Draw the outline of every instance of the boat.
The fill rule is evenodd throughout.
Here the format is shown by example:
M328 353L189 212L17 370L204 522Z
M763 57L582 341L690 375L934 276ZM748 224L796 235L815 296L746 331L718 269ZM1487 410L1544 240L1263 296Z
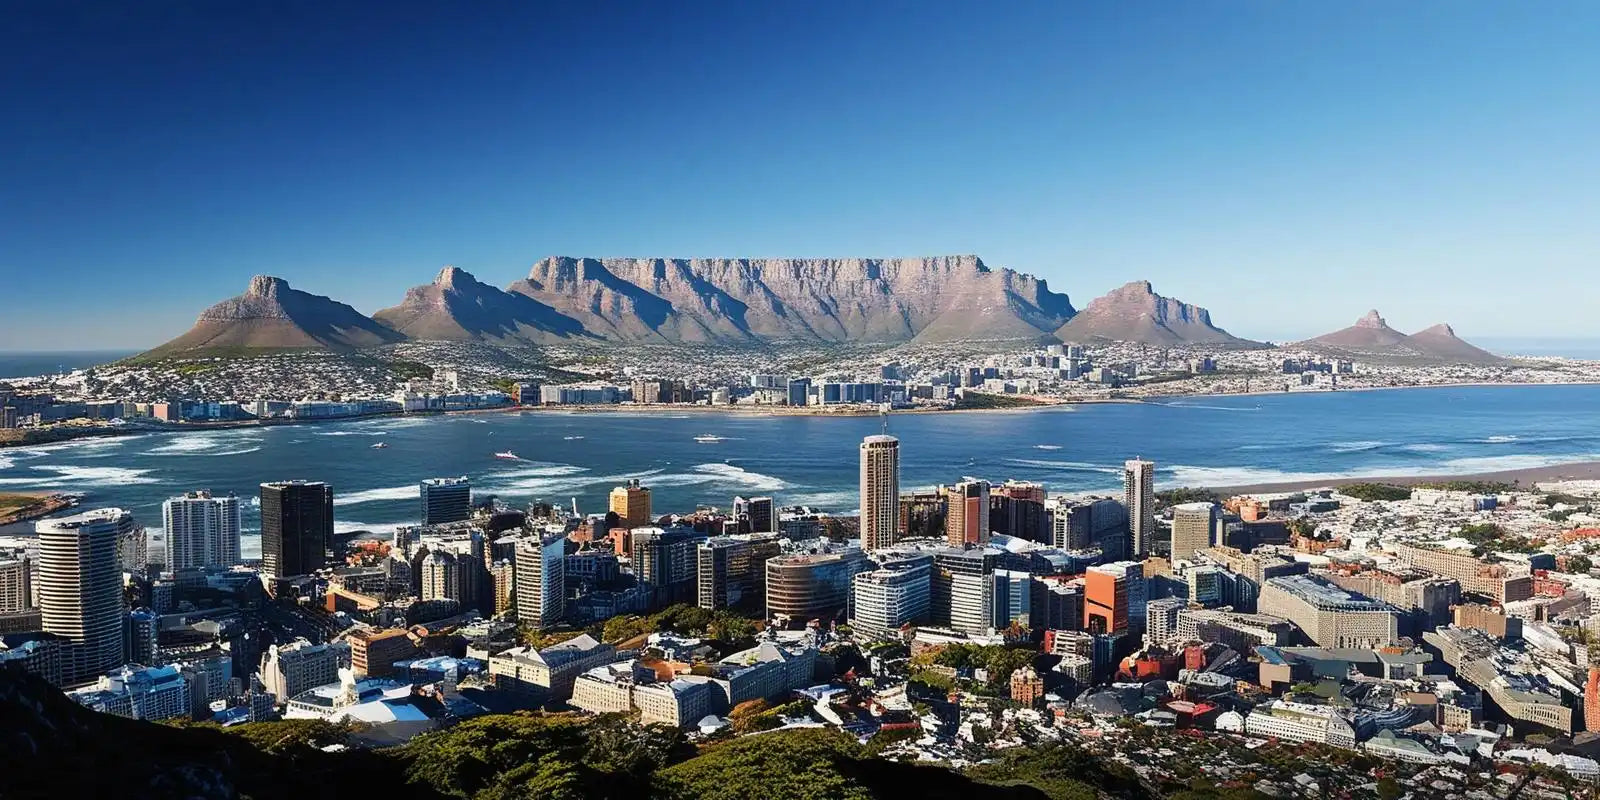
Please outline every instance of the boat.
M509 460L522 460L514 452L508 451L494 453L494 457L498 459Z
M384 449L389 446L384 442L378 442L370 446L373 449Z
M715 443L723 441L725 437L722 437L710 434L704 434L693 437L694 441L702 443Z

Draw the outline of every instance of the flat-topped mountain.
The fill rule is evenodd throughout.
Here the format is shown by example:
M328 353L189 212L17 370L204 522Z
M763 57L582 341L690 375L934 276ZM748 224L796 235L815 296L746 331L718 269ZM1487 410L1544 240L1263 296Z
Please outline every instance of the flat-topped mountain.
M449 265L441 271L432 283L410 289L401 304L374 313L373 319L412 339L452 341L507 341L540 342L586 335L582 324L525 295L505 291L476 280L470 273Z
M283 279L259 274L252 278L245 292L206 309L188 332L151 351L152 354L170 354L215 348L294 349L311 348L345 350L374 346L405 339L403 335L361 314L351 307L328 298L294 289Z
M1237 337L1214 325L1206 309L1155 293L1149 281L1134 281L1096 299L1056 331L1056 337L1068 343L1090 343L1109 340L1164 346L1188 344L1207 344L1236 347L1260 347L1259 343Z
M607 259L551 257L534 264L527 279L512 283L507 290L535 299L582 324L584 330L607 339L643 342L766 342L770 341L881 342L1035 338L1052 331L1075 313L1066 295L1050 292L1045 281L1008 269L992 270L974 255L885 259Z
M1299 346L1332 351L1350 355L1462 363L1493 363L1502 359L1459 338L1448 324L1438 324L1414 334L1407 335L1389 326L1377 310L1371 310L1350 327L1300 342Z

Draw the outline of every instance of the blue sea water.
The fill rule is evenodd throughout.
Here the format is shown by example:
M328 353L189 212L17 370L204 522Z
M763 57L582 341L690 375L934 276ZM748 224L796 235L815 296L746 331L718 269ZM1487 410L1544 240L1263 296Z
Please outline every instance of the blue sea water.
M381 530L419 518L417 482L424 477L468 475L480 497L492 493L516 504L537 499L602 511L608 490L629 477L653 488L656 512L689 511L701 503L727 507L733 495L773 495L783 505L807 504L838 512L856 509L858 442L881 428L876 417L759 416L694 412L595 413L531 412L381 419L202 432L153 433L0 451L0 490L43 489L83 493L86 506L116 505L132 510L148 527L160 526L160 502L177 493L198 488L253 497L262 481L302 478L328 481L334 486L337 528ZM1117 491L1122 461L1137 455L1157 461L1159 485L1230 485L1349 476L1481 472L1600 458L1600 386L1446 388L1178 399L1156 403L1091 405L1007 412L890 415L889 431L901 439L903 490L974 476L1040 481L1052 492ZM522 460L496 460L494 452L513 450ZM712 444L695 441L705 434L723 437Z
M140 351L122 350L97 350L93 351L17 352L0 352L0 379L36 376L70 371L108 363L133 355Z

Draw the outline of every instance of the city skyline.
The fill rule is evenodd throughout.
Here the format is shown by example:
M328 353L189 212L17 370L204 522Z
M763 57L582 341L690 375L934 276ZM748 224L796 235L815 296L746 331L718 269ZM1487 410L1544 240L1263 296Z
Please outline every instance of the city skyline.
M15 222L2 265L17 324L0 341L3 350L154 344L185 329L198 311L263 272L373 312L444 263L458 264L501 286L547 255L698 257L883 257L965 253L1044 278L1079 304L1131 279L1151 279L1164 293L1208 307L1227 328L1278 341L1324 333L1377 306L1402 330L1448 321L1467 337L1581 336L1596 291L1584 277L1593 253L1595 95L1594 8L1568 3L1514 15L1491 3L1437 7L1380 5L1075 9L1036 3L1004 17L950 4L908 16L889 7L804 14L733 6L626 12L527 8L509 19L395 5L384 15L292 5L266 11L239 7L96 16L64 7L13 12L11 29L27 33L4 57L11 72L37 76L5 90L22 120L3 140L19 192L0 207ZM63 292L60 276L117 286L117 292ZM79 322L46 338L34 332L69 313ZM1505 312L1539 303L1539 315Z

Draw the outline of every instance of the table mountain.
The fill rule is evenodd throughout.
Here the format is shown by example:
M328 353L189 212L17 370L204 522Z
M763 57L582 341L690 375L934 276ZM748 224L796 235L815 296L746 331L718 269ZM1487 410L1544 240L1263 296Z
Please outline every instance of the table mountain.
M1323 345L1340 349L1365 350L1387 348L1400 344L1406 339L1406 335L1390 327L1377 310L1370 310L1353 325L1306 341L1305 345Z
M470 273L449 265L441 271L432 283L410 289L401 304L375 313L373 318L410 338L451 341L507 341L540 342L586 335L582 324L525 295L502 290L478 281Z
M1051 292L1044 281L1008 269L992 270L974 255L899 259L608 259L551 257L534 264L527 279L514 282L507 290L533 299L580 323L585 331L607 339L632 342L721 343L794 341L881 342L1035 338L1050 332L1074 314L1068 296Z
M167 355L218 348L285 349L315 348L344 350L374 346L405 339L403 335L359 313L349 306L324 297L293 289L284 279L263 275L252 277L245 293L207 308L188 332L153 350L151 354Z
M1149 281L1134 281L1096 299L1057 330L1055 335L1063 341L1071 343L1091 343L1108 340L1164 346L1188 344L1203 344L1236 347L1261 345L1232 335L1214 325L1206 309L1155 293Z

